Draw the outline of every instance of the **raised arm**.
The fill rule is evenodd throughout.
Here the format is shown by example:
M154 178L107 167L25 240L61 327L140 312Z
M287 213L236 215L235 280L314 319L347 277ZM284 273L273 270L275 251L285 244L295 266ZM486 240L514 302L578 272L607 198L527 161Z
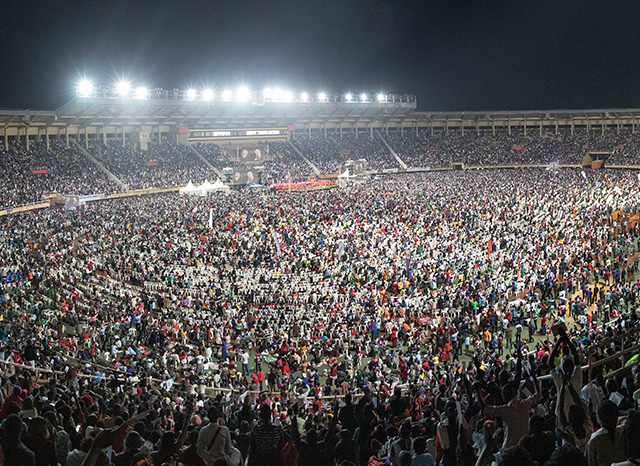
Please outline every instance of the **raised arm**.
M193 413L193 403L189 402L187 408L185 412L185 417L180 434L175 444L174 449L174 453L176 453L181 449L185 442L192 413Z

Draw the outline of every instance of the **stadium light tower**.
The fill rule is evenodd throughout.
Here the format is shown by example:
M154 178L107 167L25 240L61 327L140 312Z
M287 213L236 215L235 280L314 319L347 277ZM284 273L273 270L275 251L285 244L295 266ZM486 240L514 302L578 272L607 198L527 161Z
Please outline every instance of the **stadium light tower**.
M325 92L320 92L318 95L318 100L321 101L325 101L327 100L327 96Z
M300 96L301 101L306 102L308 101L309 97L308 93L306 92L302 92Z
M293 92L289 91L285 91L283 94L283 99L286 103L287 102L293 101Z
M265 99L270 99L273 95L273 90L270 88L268 87L263 90L263 95Z
M203 100L208 101L212 100L214 95L213 90L209 89L205 89L202 93Z
M130 86L129 82L122 80L123 81L119 81L116 85L116 91L120 96L125 97L129 94Z
M92 83L85 79L81 81L80 81L77 88L77 92L80 97L88 97L91 95L92 91Z
M272 90L271 95L272 100L280 100L282 96L282 91L280 88L276 88Z
M353 97L351 93L347 93L345 96L347 102L351 102L353 99Z
M193 100L196 98L197 92L195 89L188 89L186 92L186 96L187 100Z
M381 93L379 94L378 94L377 98L379 102L385 102L386 100L386 95L385 95Z
M148 95L148 89L145 87L141 86L136 89L135 98L138 99L147 99Z
M233 94L231 90L225 90L222 92L222 96L223 100L231 100Z
M366 93L362 93L360 97L360 99L363 103L364 102L367 100L367 95Z
M239 101L244 101L242 102L249 100L249 99L251 95L250 91L247 87L243 86L239 88L238 88L236 92L236 99Z

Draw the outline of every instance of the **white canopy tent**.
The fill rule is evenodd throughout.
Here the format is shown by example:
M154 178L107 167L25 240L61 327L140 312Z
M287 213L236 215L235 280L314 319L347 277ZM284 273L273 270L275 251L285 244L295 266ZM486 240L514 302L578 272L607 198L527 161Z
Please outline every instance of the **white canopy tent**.
M350 182L350 181L354 181L355 175L350 175L349 169L347 168L342 174L338 175L337 180L337 184L341 186L342 186Z
M179 190L180 194L184 194L195 195L199 194L200 190L199 188L195 187L191 181L189 181L189 183L184 187Z
M202 196L206 196L212 192L225 192L225 193L230 191L230 187L226 185L218 178L214 184L212 184L207 181L197 189L200 189Z

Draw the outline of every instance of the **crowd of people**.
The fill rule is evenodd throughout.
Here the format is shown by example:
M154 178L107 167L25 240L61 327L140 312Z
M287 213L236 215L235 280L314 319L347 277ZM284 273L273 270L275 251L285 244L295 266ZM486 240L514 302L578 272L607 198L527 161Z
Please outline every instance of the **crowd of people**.
M528 128L526 136L523 129L514 126L511 131L504 129L461 132L457 130L431 132L427 130L382 133L366 131L355 132L317 131L310 134L299 132L291 142L261 142L269 154L260 164L264 185L275 182L302 181L318 175L316 168L323 173L342 173L349 162L365 159L365 170L380 172L391 169L451 167L453 163L463 163L469 166L573 164L581 164L587 152L603 152L610 155L607 161L609 165L639 165L640 137L626 127L619 131L610 128L605 131L561 128L557 133ZM165 138L162 142L152 140L144 151L122 139L109 139L105 143L91 140L87 151L122 183L115 182L95 165L73 144L67 147L64 140L51 140L48 150L43 140L31 143L28 150L20 142L12 142L8 147L0 146L0 165L5 188L0 210L43 201L44 196L56 193L63 195L78 194L83 195L110 194L134 189L184 186L190 181L196 184L217 179L224 168L245 169L253 167L234 157L233 151L214 144L194 144L196 151Z
M587 131L583 129L574 129L573 134L569 128L562 129L557 132L543 131L541 135L537 128L529 128L525 136L523 127L513 127L511 131L505 129L487 130L462 132L457 130L431 132L427 130L407 131L403 134L393 133L384 136L394 150L409 167L449 167L453 163L463 163L470 166L559 164L581 164L587 152L602 152L613 155L607 163L617 165L637 165L640 137L628 129L620 131L609 129L603 133L597 130Z
M14 143L6 147L0 143L0 176L3 188L0 200L0 210L43 201L44 196L56 193L65 194L85 194L112 193L120 190L119 186L111 181L94 165L90 162L76 149L65 145L64 141L58 140L52 140L48 150L44 141L31 143L28 151L22 144Z
M4 217L0 229L0 373L2 457L10 465L193 465L430 465L631 464L638 459L638 338L640 330L640 282L637 278L640 192L634 172L519 169L498 171L406 174L330 190L298 193L241 191L202 199L171 194L103 201L79 211L52 209Z

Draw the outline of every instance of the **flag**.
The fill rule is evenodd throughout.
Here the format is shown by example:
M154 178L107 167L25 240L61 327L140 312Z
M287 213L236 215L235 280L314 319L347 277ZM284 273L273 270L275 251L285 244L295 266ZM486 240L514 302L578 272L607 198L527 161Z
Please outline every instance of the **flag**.
M213 210L214 209L210 208L209 218L208 221L208 225L211 230L213 227Z
M491 253L492 251L492 247L493 241L490 239L488 243L488 259L490 260Z
M585 170L581 171L581 174L584 179L587 180L586 173L583 171Z

